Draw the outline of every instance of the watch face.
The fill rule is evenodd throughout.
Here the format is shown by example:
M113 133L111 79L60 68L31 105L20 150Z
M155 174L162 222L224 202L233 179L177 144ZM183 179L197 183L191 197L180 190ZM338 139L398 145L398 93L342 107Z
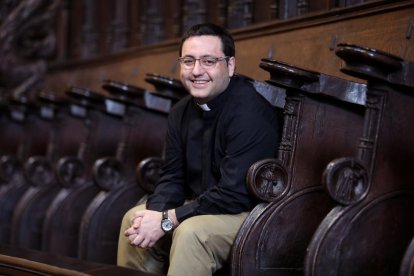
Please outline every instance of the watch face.
M171 220L169 219L164 219L161 224L161 228L165 231L167 232L172 230L173 228L173 224Z

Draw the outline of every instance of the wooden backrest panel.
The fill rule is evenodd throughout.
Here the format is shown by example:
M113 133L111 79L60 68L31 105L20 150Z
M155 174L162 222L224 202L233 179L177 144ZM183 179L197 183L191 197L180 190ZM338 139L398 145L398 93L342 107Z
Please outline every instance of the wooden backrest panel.
M94 179L100 187L105 187L90 203L82 218L80 227L78 257L87 260L115 264L120 223L125 212L137 204L140 198L148 192L136 182L135 173L135 167L142 160L150 156L161 156L163 148L167 124L167 117L168 111L161 112L159 108L150 107L146 99L149 92L145 91L143 101L128 102L126 115L128 124L123 141L119 146L116 158L103 158L96 161L94 168ZM118 96L122 96L123 92L118 91Z
M327 216L318 228L310 244L306 259L305 275L353 275L374 274L397 275L400 270L400 265L405 252L414 234L414 179L411 166L414 162L414 149L412 142L414 135L411 123L414 119L413 105L414 95L412 88L412 73L407 75L411 71L412 63L406 62L399 58L376 50L353 45L343 44L338 46L337 54L346 61L343 71L368 81L366 112L363 133L360 139L356 156L334 160L327 166L324 176L325 185L331 196L339 204Z
M302 274L306 247L319 223L335 204L322 189L321 176L325 167L332 158L355 154L359 136L362 132L364 113L365 86L319 73L306 70L273 60L262 60L261 67L272 74L269 83L286 89L286 101L284 109L284 124L282 140L280 145L278 160L261 160L250 168L248 176L249 184L254 194L266 202L256 206L241 228L233 247L232 264L232 275L257 275Z
M39 156L30 158L35 160L30 169L36 173L32 177L37 177L37 182L32 179L28 179L33 185L24 194L17 204L13 213L12 227L11 244L26 248L41 249L42 245L43 225L47 210L53 201L61 199L61 195L56 198L63 188L58 180L53 173L54 160L43 160L45 165L49 164L48 168L51 170L49 182L38 173L44 168L41 166L37 166L36 161L41 159ZM89 132L86 136L90 135L86 141L81 141L86 144L90 143L85 151L83 155L85 161L84 166L86 170L84 179L77 184L83 184L87 185L87 181L88 174L90 179L91 173L87 166L88 161L98 156L115 152L116 146L117 132L114 136L107 135L107 131L111 131L111 129L118 129L117 124L119 125L120 120L103 114L99 109L99 104L97 110L91 108L85 110L89 115L80 119L86 121L90 128ZM79 152L73 152L74 156L79 155ZM73 132L84 130L72 129ZM82 101L88 101L85 97ZM80 143L79 148L84 147ZM42 154L46 157L46 151ZM95 188L95 194L99 191Z
M0 191L0 209L2 210L0 214L0 239L3 244L10 244L12 217L16 206L25 193L30 187L27 177L24 171L24 166L29 161L30 157L46 153L52 144L54 134L53 119L50 120L43 118L36 105L24 98L19 98L12 101L9 107L9 115L18 124L20 134L16 138L19 144L15 152L8 155L2 155L1 162L2 187Z
M97 106L98 112L94 111L93 105L85 105L84 107L88 114L85 118L83 130L84 132L84 141L79 145L78 152L72 156L68 156L61 158L58 169L61 187L45 211L44 220L41 225L41 248L42 250L65 256L76 257L78 250L79 230L83 214L92 200L102 190L93 180L92 163L97 158L110 155L115 156L119 145L122 141L122 132L124 128L124 120L121 113L114 116L105 109L103 103L109 98L102 98L102 106ZM82 94L81 91L71 90L72 93L79 92L73 96L83 96L84 100L88 99L87 94ZM95 95L97 99L102 96ZM92 102L92 96L88 98ZM65 182L66 176L69 180Z

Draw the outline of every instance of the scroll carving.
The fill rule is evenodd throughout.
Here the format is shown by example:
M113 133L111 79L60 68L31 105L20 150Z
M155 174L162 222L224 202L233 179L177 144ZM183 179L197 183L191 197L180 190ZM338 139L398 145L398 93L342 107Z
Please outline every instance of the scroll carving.
M77 183L81 183L85 173L84 163L79 158L75 157L67 157L59 160L57 167L57 177L60 183L64 187L70 187L76 185Z
M257 198L262 201L269 202L275 201L281 197L288 189L288 173L284 166L276 159L265 159L257 162L252 165L249 170L247 175L247 179L248 187L251 193Z
M9 183L10 181L16 173L20 171L20 163L17 157L15 156L7 155L3 155L5 156L1 156L0 163L0 181L5 183Z
M369 188L368 173L362 163L355 159L351 158L341 158L330 162L325 170L323 177L324 185L332 199L341 204L345 205L354 204L362 200L367 195Z
M123 167L122 163L118 160L114 158L109 157L105 158L98 159L95 163L93 170L93 176L95 181L100 188L104 190L110 190L114 189L118 187L124 183L124 176Z
M161 172L161 168L163 164L163 158L152 157L151 158L147 158L141 161L138 165L136 169L137 182L140 184L143 189L149 193L153 192L155 188L155 186L157 182L160 177Z
M28 182L32 185L36 187L42 187L52 185L54 178L54 172L53 167L50 161L46 157L42 156L31 156L26 162L24 168L24 172Z

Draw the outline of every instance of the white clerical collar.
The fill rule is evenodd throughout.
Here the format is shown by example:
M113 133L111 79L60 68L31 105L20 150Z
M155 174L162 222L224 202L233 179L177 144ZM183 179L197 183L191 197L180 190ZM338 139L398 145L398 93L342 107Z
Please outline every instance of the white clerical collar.
M204 111L210 111L211 110L208 106L207 104L201 104L197 103L198 106Z

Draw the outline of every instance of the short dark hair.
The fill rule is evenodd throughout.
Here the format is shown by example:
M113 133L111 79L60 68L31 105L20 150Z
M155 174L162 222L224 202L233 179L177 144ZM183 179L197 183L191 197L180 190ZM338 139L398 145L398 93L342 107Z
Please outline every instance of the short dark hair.
M227 30L217 25L210 23L203 23L192 26L190 29L189 28L183 36L181 40L179 51L179 57L182 53L182 48L185 41L189 38L195 36L210 35L219 37L222 43L222 49L225 56L231 57L235 56L235 44L233 38Z

